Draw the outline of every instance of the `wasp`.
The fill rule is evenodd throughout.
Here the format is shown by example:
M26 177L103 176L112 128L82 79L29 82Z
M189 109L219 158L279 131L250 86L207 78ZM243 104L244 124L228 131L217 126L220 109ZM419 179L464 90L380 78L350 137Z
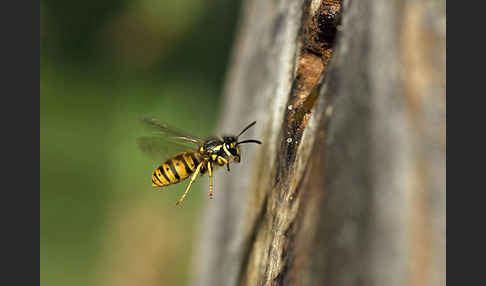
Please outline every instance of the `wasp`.
M237 136L224 136L218 137L214 136L204 139L190 135L183 131L151 118L142 118L142 123L151 128L155 133L151 136L146 136L138 138L138 143L141 150L152 158L164 160L162 164L155 169L152 175L152 187L163 187L178 183L190 177L190 181L184 193L176 203L177 206L182 203L198 175L207 173L209 177L209 198L212 199L213 195L213 172L217 167L226 166L228 171L230 171L230 163L234 162L239 164L241 156L239 145L247 143L252 143L261 144L261 141L253 139L238 141L239 137L252 126L256 124L255 121L246 126ZM180 152L173 155L170 150L180 149Z

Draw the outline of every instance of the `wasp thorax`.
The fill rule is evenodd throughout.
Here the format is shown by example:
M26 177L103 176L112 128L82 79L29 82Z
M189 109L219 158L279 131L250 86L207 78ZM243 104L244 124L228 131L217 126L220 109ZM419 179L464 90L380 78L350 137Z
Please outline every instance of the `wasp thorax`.
M203 147L202 145L203 150L210 153L217 152L221 147L222 142L216 138L210 138L205 141Z

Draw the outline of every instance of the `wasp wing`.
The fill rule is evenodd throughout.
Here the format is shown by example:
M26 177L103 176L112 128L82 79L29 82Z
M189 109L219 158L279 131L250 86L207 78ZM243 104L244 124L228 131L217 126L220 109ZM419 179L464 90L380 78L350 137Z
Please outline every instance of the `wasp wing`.
M153 118L142 118L141 120L143 124L151 129L154 133L163 137L166 137L173 141L184 141L188 143L196 144L198 146L202 145L204 139L198 138L200 137L190 135L179 129L169 125L167 123L163 123Z
M194 145L190 146L179 141L172 139L168 137L154 136L143 136L136 139L141 151L152 159L159 161L164 161L180 153L192 150L195 150Z

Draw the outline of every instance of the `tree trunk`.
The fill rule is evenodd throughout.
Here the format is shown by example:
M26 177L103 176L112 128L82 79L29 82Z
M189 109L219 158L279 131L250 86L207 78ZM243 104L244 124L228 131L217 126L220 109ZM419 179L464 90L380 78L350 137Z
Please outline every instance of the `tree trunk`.
M226 84L221 129L233 134L255 119L258 123L243 136L263 140L263 145L242 145L242 164L232 166L231 173L217 175L214 200L208 201L201 225L199 251L194 264L193 285L211 286L218 285L445 285L445 1L379 0L344 1L336 0L276 0L272 1L248 0L243 5L240 27Z

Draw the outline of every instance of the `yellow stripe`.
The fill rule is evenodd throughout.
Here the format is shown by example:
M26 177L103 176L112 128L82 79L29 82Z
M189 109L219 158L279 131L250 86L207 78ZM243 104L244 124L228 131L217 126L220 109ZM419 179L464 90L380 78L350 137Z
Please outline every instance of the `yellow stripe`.
M174 158L172 159L172 163L178 174L180 178L180 180L182 180L188 177L189 175L186 171L184 164L181 160Z
M175 176L172 172L169 165L170 164L164 163L163 162L162 167L165 173L169 179L171 183L175 183L179 181L175 178Z
M157 168L155 171L157 179L162 183L162 186L169 185L170 183L170 182L166 180L164 176L162 175L161 171Z
M193 173L196 167L189 154L190 153L183 153L182 156L189 168Z
M191 155L191 153L187 152L188 153L184 153L183 155L186 160L187 163L190 169L194 172L194 170L195 170L197 166L196 167L196 162L193 161Z
M152 176L152 185L153 187L157 187L161 185L160 184L157 180L155 175L153 173Z

